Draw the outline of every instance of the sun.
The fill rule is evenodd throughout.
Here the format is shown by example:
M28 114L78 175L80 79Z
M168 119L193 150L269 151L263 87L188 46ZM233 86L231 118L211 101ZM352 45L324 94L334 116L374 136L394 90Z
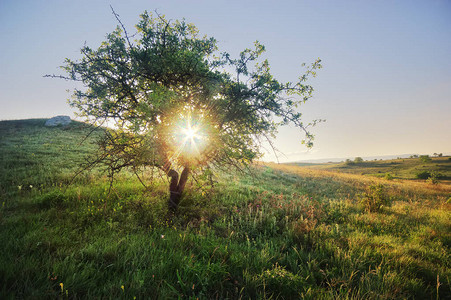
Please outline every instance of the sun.
M186 151L192 152L192 150L199 150L200 145L202 141L206 138L206 133L203 127L205 127L200 120L192 118L194 117L190 115L189 116L182 118L180 123L178 125L178 129L180 133L177 138L179 143L184 149Z
M213 111L200 107L188 105L174 109L161 120L164 130L161 136L165 138L165 142L168 152L168 160L176 165L202 165L208 163L212 156L212 154L219 146L218 131L219 127L215 121Z
M198 128L194 128L189 125L188 126L187 128L182 128L182 130L185 136L185 139L189 140L193 140L195 143L195 138L199 138L201 137L197 134Z
M172 143L174 151L173 158L180 158L186 161L196 160L201 160L206 148L208 144L208 135L209 135L207 127L200 116L192 113L186 114L179 114L177 119L173 125L172 134Z

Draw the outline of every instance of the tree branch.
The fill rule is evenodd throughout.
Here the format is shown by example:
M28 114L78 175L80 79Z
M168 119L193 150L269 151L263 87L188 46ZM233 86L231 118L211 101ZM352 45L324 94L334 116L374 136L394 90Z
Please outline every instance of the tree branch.
M121 26L124 32L125 36L126 39L130 49L131 51L133 48L133 47L129 39L129 37L127 31L125 27L121 21L118 14L115 12L111 4L110 6L112 12L118 22Z

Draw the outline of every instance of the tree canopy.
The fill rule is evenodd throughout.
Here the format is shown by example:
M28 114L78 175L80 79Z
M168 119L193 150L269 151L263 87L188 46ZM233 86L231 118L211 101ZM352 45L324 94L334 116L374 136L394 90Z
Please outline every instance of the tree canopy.
M82 116L97 124L107 121L114 129L110 130L100 144L101 151L98 160L108 164L111 177L123 168L158 167L171 178L169 207L176 208L191 170L212 166L245 165L260 157L262 141L271 143L279 126L292 124L306 133L306 146L311 147L313 137L307 128L315 123L303 124L298 106L310 98L314 89L305 82L321 67L319 59L305 69L304 73L294 82L281 82L272 75L268 61L260 58L266 48L257 41L252 48L243 50L237 58L219 51L215 38L200 35L196 27L182 20L170 21L161 15L144 12L136 26L136 33L131 36L113 11L119 23L117 27L96 50L85 45L81 50L82 58L78 60L66 59L63 68L68 75L58 77L82 82L83 88L75 89L70 105L78 109Z

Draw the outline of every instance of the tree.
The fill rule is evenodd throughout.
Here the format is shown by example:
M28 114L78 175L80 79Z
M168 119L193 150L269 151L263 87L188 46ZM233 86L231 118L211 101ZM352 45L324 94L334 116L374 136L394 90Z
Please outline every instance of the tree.
M70 105L78 109L81 115L96 125L108 123L113 125L99 145L100 152L95 162L101 162L107 166L111 178L123 168L139 169L146 167L157 167L170 177L169 207L172 212L176 210L187 180L194 170L201 171L213 166L246 166L261 155L261 142L267 140L271 145L278 126L291 124L305 132L306 138L302 142L311 148L313 136L307 129L321 120L304 125L297 107L312 97L313 87L305 83L309 77L316 76L316 70L321 68L320 60L315 61L296 82L281 83L271 73L268 61L260 59L266 48L257 41L252 49L244 49L236 59L227 53L219 53L215 39L199 35L196 27L183 21L169 21L162 15L145 12L136 27L137 33L129 36L117 14L113 11L119 25L96 50L86 46L81 49L82 59L76 60L66 59L63 68L68 75L47 75L82 82L85 89L75 89Z
M360 157L355 157L354 162L357 163L362 163L363 161L364 160Z

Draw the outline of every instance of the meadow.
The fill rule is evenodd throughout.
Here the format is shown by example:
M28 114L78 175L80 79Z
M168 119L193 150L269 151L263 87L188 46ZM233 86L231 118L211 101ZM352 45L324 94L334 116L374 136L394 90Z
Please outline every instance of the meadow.
M0 122L0 293L0 299L46 298L79 299L96 298L121 299L451 299L451 187L447 173L451 164L448 158L435 159L424 168L435 168L446 175L437 182L415 179L413 173L423 167L410 160L396 162L399 172L372 165L370 170L362 171L363 166L301 166L264 163L256 164L247 173L216 171L213 187L191 180L173 222L167 222L168 181L149 170L141 175L148 184L145 188L131 173L121 174L111 190L108 178L99 170L73 177L79 166L96 148L94 141L103 132L75 122L67 127L45 128L43 119ZM385 178L387 172L393 173L393 178Z

